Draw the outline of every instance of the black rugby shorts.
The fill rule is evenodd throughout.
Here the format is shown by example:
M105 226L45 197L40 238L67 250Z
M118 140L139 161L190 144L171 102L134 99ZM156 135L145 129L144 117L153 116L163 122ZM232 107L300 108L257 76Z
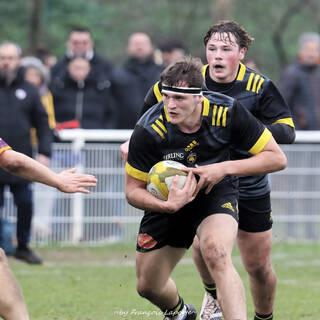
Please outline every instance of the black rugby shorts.
M261 232L266 231L271 229L273 224L271 207L270 192L263 197L254 199L244 198L239 199L239 229L248 232Z
M203 190L198 194L195 200L185 206L177 212L172 214L146 211L142 219L137 240L137 251L142 252L147 252L153 250L158 249L167 245L179 248L189 248L192 243L198 227L205 218L213 214L222 213L228 214L232 216L238 221L238 190L237 181L223 181L214 186L210 193L206 195Z

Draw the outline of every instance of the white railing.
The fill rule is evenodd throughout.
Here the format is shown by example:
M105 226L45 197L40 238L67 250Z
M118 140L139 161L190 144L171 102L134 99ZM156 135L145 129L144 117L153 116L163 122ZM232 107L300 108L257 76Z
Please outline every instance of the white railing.
M96 175L99 180L99 184L90 195L77 194L73 195L63 194L51 188L35 183L35 216L33 220L33 232L32 241L37 244L64 243L102 243L114 241L135 241L142 212L128 205L124 195L124 165L121 159L119 147L122 142L128 140L131 135L132 130L93 130L74 129L64 130L59 133L61 139L69 143L58 143L53 145L52 170L58 171L75 166L78 172L87 172ZM269 175L272 187L272 197L274 225L274 236L278 239L285 239L292 238L298 240L310 239L316 241L320 241L320 131L297 131L295 144L281 146L288 158L288 169ZM7 190L5 215L15 223L15 214L11 195Z

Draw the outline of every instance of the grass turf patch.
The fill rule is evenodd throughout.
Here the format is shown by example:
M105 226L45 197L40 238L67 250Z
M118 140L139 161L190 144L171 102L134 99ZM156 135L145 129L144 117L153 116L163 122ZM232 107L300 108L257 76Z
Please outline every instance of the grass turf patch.
M137 320L164 319L159 310L136 293L136 279L134 266L135 244L115 244L115 245L92 247L60 247L40 248L36 250L44 259L45 263L41 266L31 266L10 258L10 264L23 290L32 320L49 320L53 319L70 320ZM320 280L319 276L320 258L320 244L298 244L276 243L273 247L273 264L278 277L278 281L275 314L277 320L299 319L308 320L318 320L320 312ZM173 277L177 284L180 293L186 302L194 304L199 311L204 291L189 251L174 271ZM248 319L253 319L253 310L252 301L248 287L248 277L242 266L238 250L234 250L233 260L246 286L248 313Z

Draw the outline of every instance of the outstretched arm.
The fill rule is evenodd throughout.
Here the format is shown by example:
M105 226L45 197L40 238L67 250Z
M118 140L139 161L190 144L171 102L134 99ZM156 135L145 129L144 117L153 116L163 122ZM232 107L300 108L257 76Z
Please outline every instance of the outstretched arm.
M215 184L222 180L226 176L247 176L261 174L265 174L284 169L286 166L286 157L285 155L275 141L272 136L261 152L249 158L238 160L233 160L216 163L203 166L198 166L195 168L189 168L183 169L188 172L191 171L200 177L196 192L199 192L202 188L206 188L206 193L209 193Z
M90 191L84 188L88 187L92 187L96 186L97 180L94 176L86 174L75 174L76 169L75 168L63 171L58 174L54 172L45 166L31 158L21 153L11 150L5 150L0 156L0 166L5 170L15 175L19 176L28 180L42 183L56 188L65 193L73 193L77 192L86 193L90 193Z

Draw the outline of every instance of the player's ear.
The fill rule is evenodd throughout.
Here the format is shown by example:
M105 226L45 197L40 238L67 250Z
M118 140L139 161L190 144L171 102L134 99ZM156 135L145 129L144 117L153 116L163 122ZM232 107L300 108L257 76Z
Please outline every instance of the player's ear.
M246 54L247 50L248 49L244 47L240 49L240 60L243 60Z

